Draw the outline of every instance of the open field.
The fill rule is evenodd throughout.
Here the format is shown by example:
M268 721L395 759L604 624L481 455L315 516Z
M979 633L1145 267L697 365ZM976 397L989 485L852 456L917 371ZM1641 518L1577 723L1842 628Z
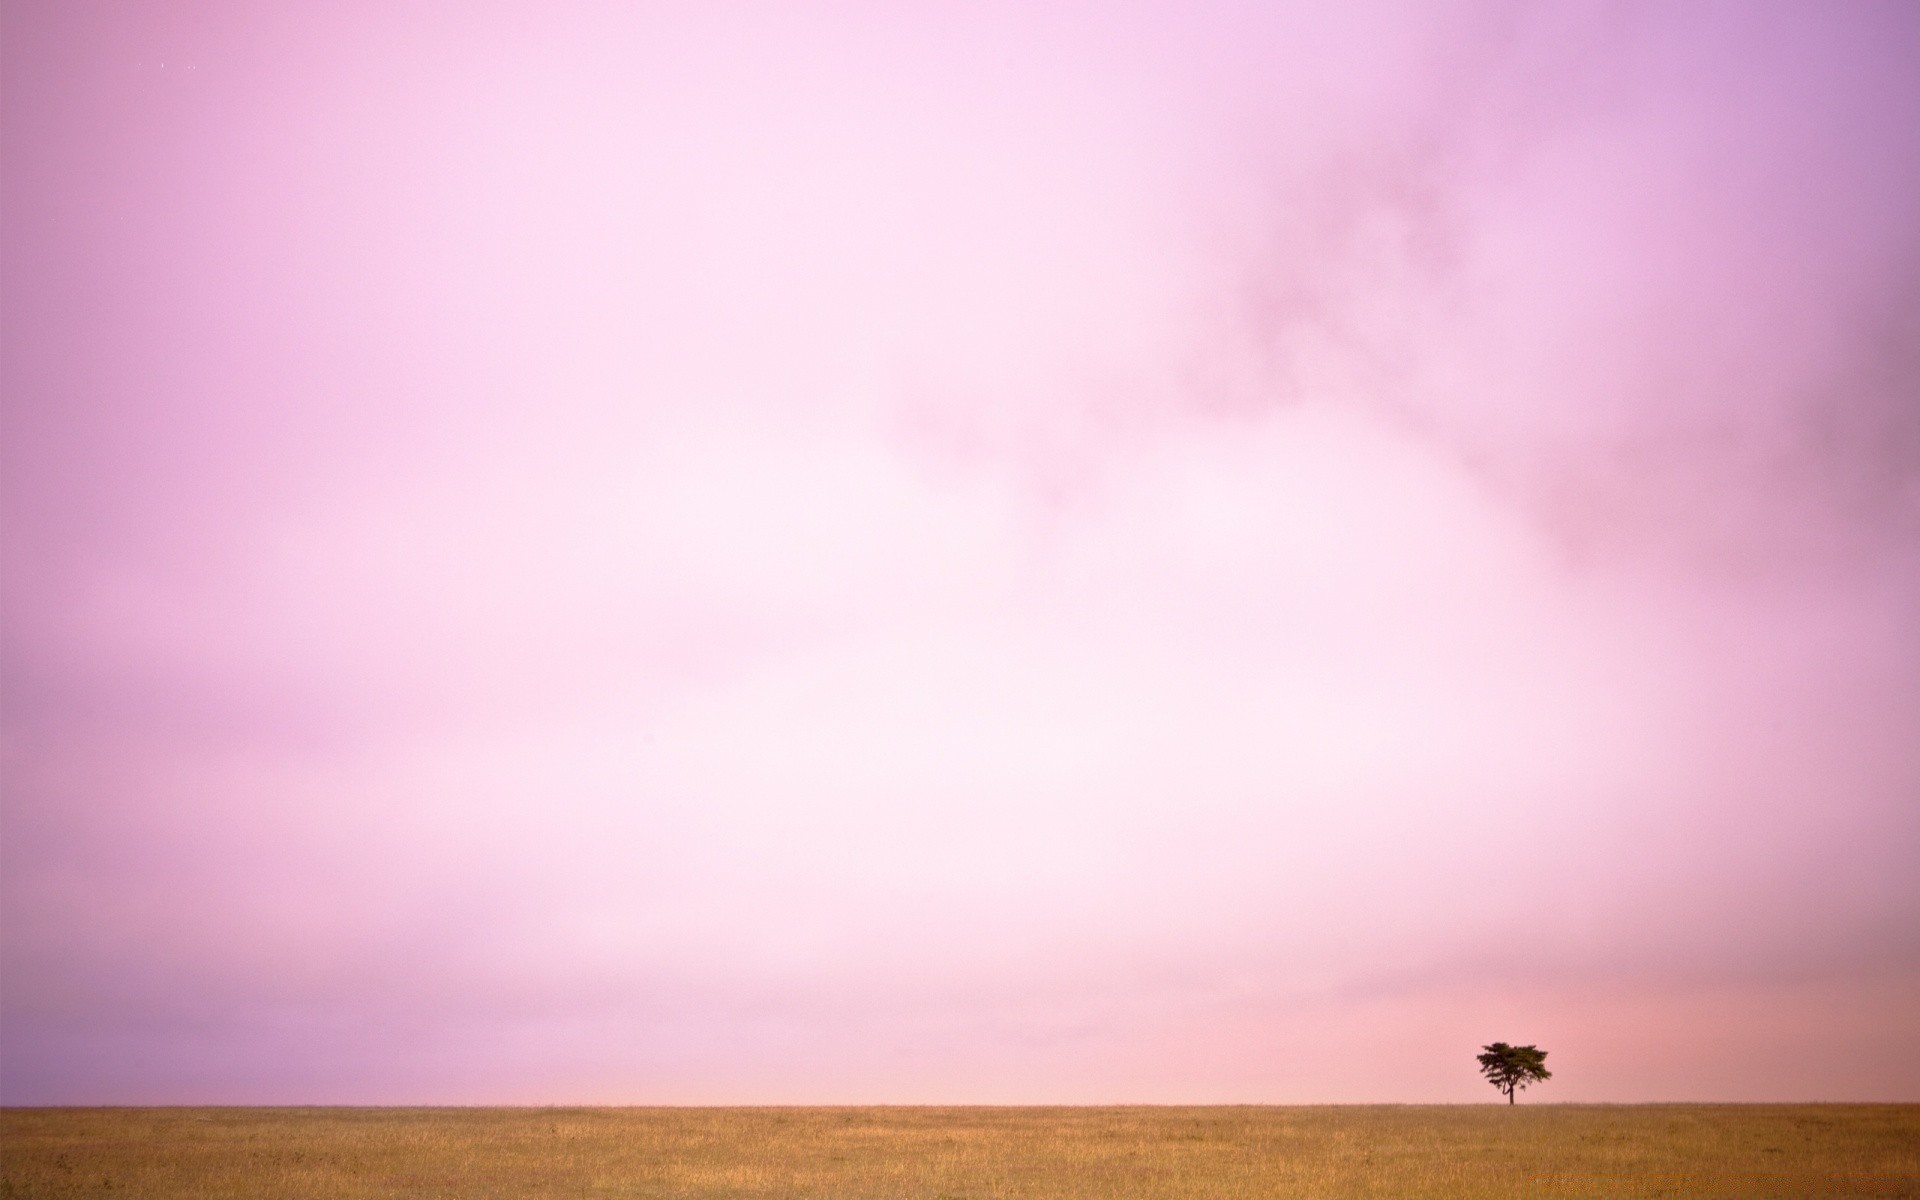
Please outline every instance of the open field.
M1482 1106L1468 1107L404 1109L327 1108L0 1109L0 1196L187 1198L563 1197L826 1200L952 1200L1313 1197L1920 1197L1920 1105Z

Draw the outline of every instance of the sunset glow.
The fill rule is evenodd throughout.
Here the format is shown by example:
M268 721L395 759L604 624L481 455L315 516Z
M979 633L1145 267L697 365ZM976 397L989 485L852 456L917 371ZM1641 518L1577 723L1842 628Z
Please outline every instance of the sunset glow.
M1549 1048L1555 1075L1527 1100L1920 1100L1920 15L1914 4L1104 4L6 3L0 47L0 618L0 1102L61 1103L1003 1103L1495 1101L1472 1057L1494 1039Z

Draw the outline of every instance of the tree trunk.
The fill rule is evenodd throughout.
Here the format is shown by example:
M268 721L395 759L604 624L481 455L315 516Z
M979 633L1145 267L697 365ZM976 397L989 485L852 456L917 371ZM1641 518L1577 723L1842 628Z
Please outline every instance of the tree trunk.
M1511 1085L1507 1090L1510 1106L1514 1104L1514 1094L1515 1090Z

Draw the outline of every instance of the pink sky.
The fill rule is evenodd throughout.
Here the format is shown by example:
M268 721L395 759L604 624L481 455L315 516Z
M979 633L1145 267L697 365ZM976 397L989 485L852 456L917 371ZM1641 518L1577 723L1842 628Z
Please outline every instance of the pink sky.
M324 3L6 1L0 41L4 812L0 835L0 1100L10 1103L1496 1102L1472 1055L1493 1039L1544 1045L1558 1075L1529 1100L1920 1100L1920 8L1905 3L1594 5Z

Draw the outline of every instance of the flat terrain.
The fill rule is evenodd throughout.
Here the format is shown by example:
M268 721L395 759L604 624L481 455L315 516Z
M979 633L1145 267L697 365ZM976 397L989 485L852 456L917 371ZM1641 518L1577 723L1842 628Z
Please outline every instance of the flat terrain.
M560 1197L827 1200L947 1200L1345 1197L1920 1197L1920 1105L1482 1107L472 1109L0 1109L0 1196L185 1198Z

